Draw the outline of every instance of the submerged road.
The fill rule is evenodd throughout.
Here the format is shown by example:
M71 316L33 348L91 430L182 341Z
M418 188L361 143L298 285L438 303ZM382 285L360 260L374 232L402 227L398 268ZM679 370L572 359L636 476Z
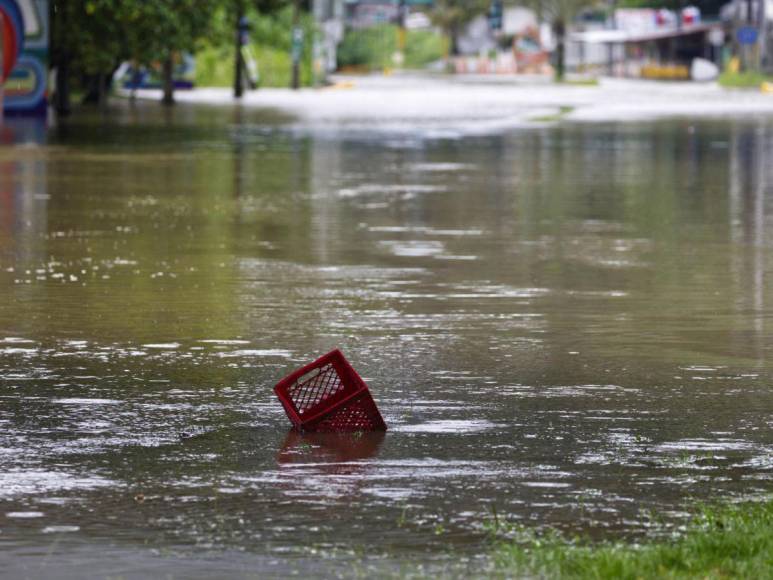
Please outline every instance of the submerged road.
M269 88L250 92L241 100L244 107L260 107L277 109L296 116L304 128L318 130L334 129L365 130L376 127L396 132L413 133L420 131L468 135L500 133L516 127L556 122L560 120L589 122L650 120L667 117L727 117L773 115L773 96L754 90L725 89L714 83L671 82L613 79L603 79L595 86L557 85L542 77L517 78L500 76L468 77L410 74L399 74L391 76L335 76L331 88L294 90ZM231 90L226 88L202 88L177 92L176 97L181 102L208 104L234 104ZM160 99L160 91L145 90L137 92L140 98Z

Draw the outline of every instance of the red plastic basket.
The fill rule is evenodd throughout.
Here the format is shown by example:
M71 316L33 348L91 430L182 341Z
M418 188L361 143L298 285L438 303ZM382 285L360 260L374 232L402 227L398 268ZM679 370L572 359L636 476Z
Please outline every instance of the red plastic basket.
M387 427L368 389L367 385L345 358L341 351L336 349L313 362L295 371L280 381L274 389L295 429L302 431L329 432L362 431L385 431Z

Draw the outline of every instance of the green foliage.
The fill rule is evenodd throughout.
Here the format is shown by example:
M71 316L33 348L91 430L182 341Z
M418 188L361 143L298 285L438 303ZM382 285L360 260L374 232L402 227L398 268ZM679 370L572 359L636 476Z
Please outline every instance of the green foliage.
M487 12L490 5L490 0L436 0L432 14L432 17L436 24L447 31L451 31L456 30L476 17Z
M143 0L53 0L51 7L52 19L52 56L55 64L66 57L70 66L84 74L108 73L123 60L130 59L143 63L161 59L173 51L192 50L199 39L208 32L213 14L220 4L228 0L218 0L203 2L196 0L155 0L151 2Z
M731 72L727 71L721 74L718 81L721 86L732 88L752 88L759 89L760 85L765 82L773 82L773 77L764 74L758 71Z
M65 61L84 74L94 74L111 69L124 52L123 32L119 17L120 5L117 1L103 0L53 0L51 6L51 49L52 65L58 66Z
M371 69L381 69L393 66L392 56L397 49L397 28L392 25L381 25L375 27L348 31L338 49L338 63L340 67L347 67L356 66Z
M221 45L217 46L208 45L196 52L196 71L195 82L197 86L222 87L228 87L233 85L234 73L234 47Z
M146 65L161 61L175 53L201 51L203 76L211 81L205 84L230 85L233 81L225 78L233 73L233 55L237 14L244 13L252 16L256 25L253 37L261 61L263 78L269 82L283 82L290 73L279 72L279 67L290 68L289 57L281 53L289 52L292 23L292 1L286 0L52 0L50 6L52 27L51 48L52 64L59 67L75 80L99 76L108 79L120 63L127 60ZM311 40L305 45L302 78L308 85L311 78ZM305 14L302 20L307 39L311 39L313 30L310 17ZM307 2L301 2L301 8L307 8ZM262 16L257 18L258 10Z
M196 53L196 85L204 87L229 87L233 86L234 70L234 55L232 47L219 47L207 46ZM259 65L260 79L260 85L266 87L288 87L291 79L291 59L288 51L279 49L264 45L254 45L253 50ZM302 62L301 77L304 85L311 84L311 65L307 59Z
M199 39L207 33L216 2L203 3L196 0L161 0L128 2L121 0L119 15L126 39L126 46L129 57L144 64L154 61L176 51L192 51Z
M523 4L530 7L536 11L545 21L553 23L554 27L557 22L566 25L572 21L583 11L590 8L603 8L605 3L598 0L526 0Z
M522 528L518 528L516 540L503 545L497 550L495 558L498 569L507 576L519 575L555 578L612 578L626 580L665 578L773 578L773 499L760 503L749 503L716 507L704 507L688 525L682 534L670 540L653 540L642 544L610 543L594 545L575 540L568 540L553 532L537 536Z
M448 51L448 44L446 39L442 36L430 31L409 31L407 34L405 50L405 66L408 68L422 68L442 58Z
M456 37L466 24L478 16L486 13L490 5L490 0L436 0L434 4L434 8L431 14L434 23L441 28L448 37L448 39L452 53L457 54Z
M560 83L569 86L583 86L590 87L599 86L599 79L591 77L580 78L565 78L560 81Z
M289 87L291 79L291 58L290 54L293 23L292 7L288 5L273 14L266 14L252 10L245 11L251 22L250 37L253 52L258 63L261 86L274 87ZM234 71L234 44L233 19L226 10L220 9L212 19L211 33L196 52L196 85L202 86L229 87L233 85ZM312 59L312 43L315 27L312 17L307 14L302 14L301 25L304 30L304 46L301 61L301 84L309 86L313 82Z
M339 47L338 56L339 67L361 67L373 70L388 68L394 66L393 57L398 48L398 28L393 25L382 25L377 27L348 31ZM435 33L427 31L408 31L406 35L404 66L408 68L420 68L443 57L446 51L446 42L443 37Z
M547 123L552 122L556 122L560 121L568 115L574 111L575 107L571 106L560 106L554 114L535 117L530 119L530 121L537 122L542 122Z

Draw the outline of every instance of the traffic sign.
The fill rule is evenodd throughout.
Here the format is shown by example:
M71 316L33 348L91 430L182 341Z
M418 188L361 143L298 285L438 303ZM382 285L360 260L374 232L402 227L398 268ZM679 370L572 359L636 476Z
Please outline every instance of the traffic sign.
M755 44L758 38L758 31L756 28L749 26L743 26L737 30L736 35L737 40L740 44L744 45L748 45Z

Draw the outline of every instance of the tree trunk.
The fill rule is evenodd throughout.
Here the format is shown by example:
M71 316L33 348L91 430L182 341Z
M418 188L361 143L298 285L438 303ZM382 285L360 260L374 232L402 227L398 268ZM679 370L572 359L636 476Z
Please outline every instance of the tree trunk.
M54 93L52 105L57 115L63 117L71 115L70 65L70 53L61 45L62 31L67 29L67 10L62 9L56 1L51 1L49 5L50 39L50 52L52 63L56 70Z
M162 65L162 75L163 93L162 104L168 106L174 105L173 64L172 53L170 52L165 58Z
M100 108L105 108L107 99L106 74L104 72L100 72L97 77L97 103Z
M69 58L65 56L61 58L56 71L56 82L54 100L54 110L58 116L65 117L71 115L71 100L70 81Z
M565 76L566 63L565 62L565 36L566 28L563 19L556 19L553 23L553 29L556 41L554 64L555 81L559 82L563 81Z
M102 106L106 104L108 88L112 81L117 65L111 71L104 71L84 77L83 81L86 91L82 100L83 104L88 104Z
M458 43L459 27L458 23L453 22L449 28L450 52L452 57L459 56L459 48Z

